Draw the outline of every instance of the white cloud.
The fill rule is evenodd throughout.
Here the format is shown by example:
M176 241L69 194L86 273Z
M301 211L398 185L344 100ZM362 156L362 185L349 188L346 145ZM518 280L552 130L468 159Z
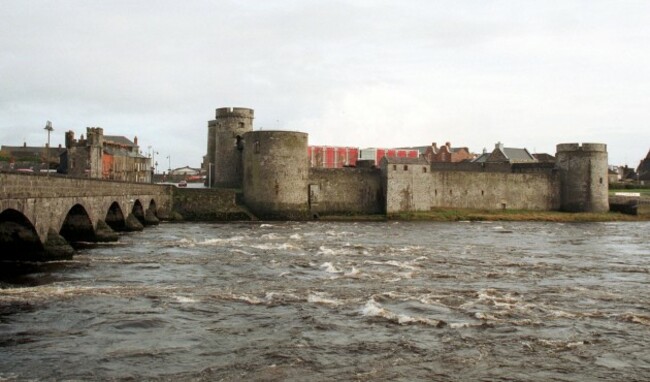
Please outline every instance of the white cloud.
M41 144L47 139L42 127L47 119L54 121L53 143L63 143L63 132L71 128L81 135L87 126L103 126L107 134L137 135L143 149L151 145L172 158L172 166L198 166L206 149L207 121L213 118L215 107L242 106L256 109L256 127L307 131L313 144L368 146L417 145L448 141L478 151L502 140L505 144L553 153L556 142L593 141L608 143L611 162L635 165L648 151L650 139L646 110L650 110L650 51L650 4L642 1L552 1L548 2L418 1L302 1L274 0L262 2L210 1L127 1L91 2L78 0L30 1L6 0L0 18L0 138L1 144Z

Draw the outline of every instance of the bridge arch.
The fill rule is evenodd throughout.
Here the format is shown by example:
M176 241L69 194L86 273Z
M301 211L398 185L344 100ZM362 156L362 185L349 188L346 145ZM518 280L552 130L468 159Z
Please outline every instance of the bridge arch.
M141 202L138 198L134 203L131 213L140 221L140 223L144 225L145 221L145 211Z
M155 200L152 198L149 203L149 205L148 210L150 210L157 218L157 208Z
M31 260L38 253L42 253L44 248L35 227L25 215L14 209L5 209L0 215L0 247L3 251L0 255L0 260Z
M105 217L105 221L113 230L118 231L124 231L126 227L124 214L120 205L117 201L114 201L109 207Z
M75 204L68 212L60 228L59 234L66 239L69 243L73 244L84 241L96 241L95 229L90 216L82 204Z

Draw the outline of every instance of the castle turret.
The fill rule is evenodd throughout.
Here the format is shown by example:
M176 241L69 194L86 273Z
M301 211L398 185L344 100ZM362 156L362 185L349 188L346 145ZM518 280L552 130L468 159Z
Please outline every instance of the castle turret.
M257 216L264 219L305 219L308 215L308 184L309 170L308 147L308 138L307 133L283 131L254 131L247 133L244 137L244 168L243 191L246 206Z
M568 143L557 145L556 166L559 171L560 187L561 209L570 212L605 212L609 211L607 174L608 166L607 148L605 144L593 143Z
M242 184L243 171L242 164L242 155L243 143L242 138L244 134L253 130L253 126L254 110L247 108L220 108L216 110L216 119L208 122L208 145L207 152L208 166L210 170L209 178L211 183L209 187L215 186L226 187L240 188Z
M72 130L70 130L65 133L65 147L68 149L72 148L74 143L76 142L74 138L75 134Z
M103 147L104 141L103 128L99 127L87 127L87 144L89 152L88 162L89 168L88 176L92 178L102 178L103 168Z

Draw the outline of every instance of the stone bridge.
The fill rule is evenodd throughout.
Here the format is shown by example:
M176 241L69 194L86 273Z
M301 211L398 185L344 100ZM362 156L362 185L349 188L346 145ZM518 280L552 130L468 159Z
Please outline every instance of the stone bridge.
M158 217L168 216L172 203L172 187L149 184L120 182L92 179L69 178L28 174L0 173L0 260L35 260L39 261L72 257L72 246L80 242L117 241L117 231L141 230L145 225L158 224Z

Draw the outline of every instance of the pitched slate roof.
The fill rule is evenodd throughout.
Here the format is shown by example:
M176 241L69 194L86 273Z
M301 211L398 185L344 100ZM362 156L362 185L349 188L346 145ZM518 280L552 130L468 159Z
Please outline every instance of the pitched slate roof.
M484 153L472 161L477 163L494 161L499 162L521 163L524 162L537 162L537 159L524 148L511 148L503 147L502 143L497 143L494 150L490 153Z
M418 150L418 152L423 155L430 146L415 146L413 147L398 147L394 149L401 150Z
M428 163L425 158L421 157L414 158L408 157L384 157L380 160L383 162L384 161L388 164L417 164L428 165Z
M136 146L134 142L123 136L119 136L105 135L103 140L120 145L132 147Z

